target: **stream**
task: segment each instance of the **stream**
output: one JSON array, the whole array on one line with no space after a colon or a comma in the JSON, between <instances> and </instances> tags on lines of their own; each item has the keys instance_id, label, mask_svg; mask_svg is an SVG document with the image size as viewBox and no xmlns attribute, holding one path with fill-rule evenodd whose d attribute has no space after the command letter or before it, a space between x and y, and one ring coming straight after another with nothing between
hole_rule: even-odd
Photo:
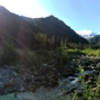
<instances>
[{"instance_id":1,"label":"stream","mask_svg":"<svg viewBox=\"0 0 100 100\"><path fill-rule=\"evenodd\" d=\"M70 91L74 89L76 89L80 90L81 85L80 85L78 77L70 76L65 79L59 80L59 84L60 82L59 86L58 86L54 88L46 88L42 87L39 89L34 93L29 92L19 93L14 94L16 93L14 93L0 96L0 100L63 100L61 99L63 92L62 94L62 90L65 90L68 95L66 95L67 100L71 100ZM95 71L86 71L82 74L87 74L85 75L93 73Z\"/></svg>"}]
</instances>

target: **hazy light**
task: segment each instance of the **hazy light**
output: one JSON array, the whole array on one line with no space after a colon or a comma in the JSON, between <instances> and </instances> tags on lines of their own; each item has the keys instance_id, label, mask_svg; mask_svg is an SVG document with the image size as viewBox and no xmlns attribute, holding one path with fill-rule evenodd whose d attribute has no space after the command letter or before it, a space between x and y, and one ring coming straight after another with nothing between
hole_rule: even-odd
<instances>
[{"instance_id":1,"label":"hazy light","mask_svg":"<svg viewBox=\"0 0 100 100\"><path fill-rule=\"evenodd\" d=\"M48 14L44 9L40 3L39 0L0 0L0 5L4 6L5 7L12 12L17 13L15 14L23 15L29 17L34 17L32 18L39 17L43 17L48 16Z\"/></svg>"}]
</instances>

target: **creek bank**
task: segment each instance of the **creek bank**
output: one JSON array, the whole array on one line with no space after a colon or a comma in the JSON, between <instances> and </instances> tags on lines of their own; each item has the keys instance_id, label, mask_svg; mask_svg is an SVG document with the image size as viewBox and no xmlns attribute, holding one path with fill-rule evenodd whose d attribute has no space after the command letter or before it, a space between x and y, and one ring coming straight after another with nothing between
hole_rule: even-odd
<instances>
[{"instance_id":1,"label":"creek bank","mask_svg":"<svg viewBox=\"0 0 100 100\"><path fill-rule=\"evenodd\" d=\"M13 66L4 66L0 67L0 95L5 95L6 97L7 93L9 95L15 94L20 95L20 93L26 93L26 91L29 95L31 91L34 95L34 93L38 93L35 91L42 91L39 93L43 92L41 96L43 95L45 98L45 91L50 94L50 95L52 98L53 94L59 97L60 96L64 95L62 94L67 94L67 95L71 94L75 89L80 95L82 92L82 90L80 82L78 78L80 74L77 72L73 74L71 71L71 69L69 71L69 67L65 74L65 77L61 77L61 75L57 69L53 66L52 66L45 64L40 67L35 69L35 67L31 68L33 69L21 67L19 71L18 68L17 68ZM85 72L82 74L88 77L90 75L96 75L100 65L99 59L98 62L90 64L89 62L87 68L85 66ZM88 64L85 61L84 62L82 57L81 60L83 63L83 65ZM74 67L75 62L74 64L70 65L73 66L70 68L75 68ZM92 68L92 64L95 64L94 68L93 66ZM62 93L62 90L64 90L64 93ZM94 62L93 59L92 61ZM38 100L40 99L35 99Z\"/></svg>"},{"instance_id":2,"label":"creek bank","mask_svg":"<svg viewBox=\"0 0 100 100\"><path fill-rule=\"evenodd\" d=\"M42 65L44 66L34 69L26 68L22 67L24 68L21 67L19 71L18 68L17 68L13 66L9 66L5 65L5 66L0 67L0 95L8 94L9 93L24 92L28 91L33 92L34 92L38 89L42 87L46 88L50 88L54 87L53 88L57 86L59 84L58 81L59 79L60 81L61 76L59 72L52 66ZM67 76L68 74L69 73L70 76L70 72L68 72L67 72Z\"/></svg>"},{"instance_id":3,"label":"creek bank","mask_svg":"<svg viewBox=\"0 0 100 100\"><path fill-rule=\"evenodd\" d=\"M77 93L82 92L81 85L79 81L78 76L77 77L75 76L70 76L61 80L59 80L59 83L61 83L57 86L53 88L49 88L43 87L43 86L38 89L34 92L30 92L26 91L26 92L9 93L5 95L0 96L0 100L63 100L60 98L64 95L66 95L66 98L68 98L68 100L71 100L71 95L70 95L73 90L77 90L79 92ZM88 71L86 72L82 73L86 75L88 74L92 74L95 72ZM65 90L64 91L64 92L61 91Z\"/></svg>"}]
</instances>

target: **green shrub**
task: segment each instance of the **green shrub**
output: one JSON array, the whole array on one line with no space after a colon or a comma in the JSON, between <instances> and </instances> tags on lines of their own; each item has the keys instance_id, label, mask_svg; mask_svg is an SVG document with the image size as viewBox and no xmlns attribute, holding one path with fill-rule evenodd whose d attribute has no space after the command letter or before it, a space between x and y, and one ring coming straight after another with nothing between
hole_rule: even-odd
<instances>
[{"instance_id":1,"label":"green shrub","mask_svg":"<svg viewBox=\"0 0 100 100\"><path fill-rule=\"evenodd\" d=\"M20 58L20 63L19 61L20 65L24 65L25 66L30 67L35 65L36 66L40 65L41 62L39 57L38 56L35 52L28 49L21 49L23 50L19 50Z\"/></svg>"},{"instance_id":2,"label":"green shrub","mask_svg":"<svg viewBox=\"0 0 100 100\"><path fill-rule=\"evenodd\" d=\"M14 46L7 43L6 43L4 44L3 45L0 49L0 64L3 65L16 65L18 62L19 55L16 49L17 48L12 47Z\"/></svg>"}]
</instances>

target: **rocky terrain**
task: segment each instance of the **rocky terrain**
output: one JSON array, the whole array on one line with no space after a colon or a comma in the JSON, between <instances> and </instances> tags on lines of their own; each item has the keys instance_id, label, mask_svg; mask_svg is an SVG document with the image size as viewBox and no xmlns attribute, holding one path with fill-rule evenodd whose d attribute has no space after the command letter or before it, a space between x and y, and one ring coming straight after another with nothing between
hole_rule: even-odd
<instances>
[{"instance_id":1,"label":"rocky terrain","mask_svg":"<svg viewBox=\"0 0 100 100\"><path fill-rule=\"evenodd\" d=\"M62 89L64 88L66 92L65 92L66 94L70 93L74 90L79 88L79 86L77 82L79 81L78 78L79 72L77 72L73 74L70 73L72 72L65 72L67 73L67 77L62 77L61 78L60 73L59 73L53 68L51 67L53 66L49 66L45 64L44 64L42 68L41 70L40 68L40 73L36 72L38 73L31 73L33 72L27 69L17 70L19 69L13 66L7 66L7 65L0 67L0 94L2 95L12 93L25 92L29 91L34 92L38 90L38 89L42 87L47 88L51 88L51 90L54 86L57 90L58 86L61 90ZM85 72L84 73L85 75L94 74L94 72L96 76L97 72L100 68L100 58L95 58L81 57L79 64L80 62L84 68ZM78 58L77 60L79 60ZM59 84L60 82L60 86ZM78 65L78 62L77 63Z\"/></svg>"}]
</instances>

